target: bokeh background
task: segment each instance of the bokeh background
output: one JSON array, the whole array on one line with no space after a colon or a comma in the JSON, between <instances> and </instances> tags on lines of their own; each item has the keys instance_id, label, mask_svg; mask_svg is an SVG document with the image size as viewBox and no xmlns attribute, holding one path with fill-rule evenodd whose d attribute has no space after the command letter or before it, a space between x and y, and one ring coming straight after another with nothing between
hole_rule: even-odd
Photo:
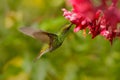
<instances>
[{"instance_id":1,"label":"bokeh background","mask_svg":"<svg viewBox=\"0 0 120 80\"><path fill-rule=\"evenodd\" d=\"M25 35L19 32L18 30L20 27L29 26L34 26L40 29L50 32L54 33L58 33L63 26L64 24L69 23L62 15L64 13L60 10L63 8L71 9L70 3L68 1L64 0L0 0L0 80L120 80L120 40L119 38L114 40L113 45L110 44L109 41L105 40L103 37L99 36L92 40L90 35L87 35L85 38L82 31L75 33L71 30L70 34L67 37L61 47L54 51L50 53L48 53L42 56L42 58L35 63L33 63L34 58L36 57L40 50L43 45L41 42Z\"/></svg>"}]
</instances>

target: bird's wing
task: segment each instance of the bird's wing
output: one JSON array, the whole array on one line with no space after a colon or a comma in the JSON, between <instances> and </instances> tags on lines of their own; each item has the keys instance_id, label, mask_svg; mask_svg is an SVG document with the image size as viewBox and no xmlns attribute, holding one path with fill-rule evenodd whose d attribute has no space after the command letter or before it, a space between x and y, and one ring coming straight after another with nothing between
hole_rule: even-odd
<instances>
[{"instance_id":1,"label":"bird's wing","mask_svg":"<svg viewBox=\"0 0 120 80\"><path fill-rule=\"evenodd\" d=\"M19 31L25 34L26 35L30 36L34 38L33 33L40 31L36 29L31 27L22 27L18 29L20 30Z\"/></svg>"},{"instance_id":2,"label":"bird's wing","mask_svg":"<svg viewBox=\"0 0 120 80\"><path fill-rule=\"evenodd\" d=\"M20 27L20 32L21 32L27 35L39 40L43 42L48 43L50 44L55 37L56 39L57 35L56 34L50 33L40 30L35 29L31 27L22 27L21 29Z\"/></svg>"}]
</instances>

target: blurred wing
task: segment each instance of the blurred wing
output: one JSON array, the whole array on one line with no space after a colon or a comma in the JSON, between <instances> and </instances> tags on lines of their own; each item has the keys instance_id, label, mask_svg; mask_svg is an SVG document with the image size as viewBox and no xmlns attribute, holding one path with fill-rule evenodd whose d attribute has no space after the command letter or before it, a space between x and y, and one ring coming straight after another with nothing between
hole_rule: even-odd
<instances>
[{"instance_id":1,"label":"blurred wing","mask_svg":"<svg viewBox=\"0 0 120 80\"><path fill-rule=\"evenodd\" d=\"M21 29L20 27L20 32L21 32L36 39L41 40L41 41L46 43L50 43L52 39L53 40L56 36L57 38L57 35L50 33L40 30L35 29L31 27L22 27Z\"/></svg>"},{"instance_id":2,"label":"blurred wing","mask_svg":"<svg viewBox=\"0 0 120 80\"><path fill-rule=\"evenodd\" d=\"M42 31L40 31L33 33L33 34L35 38L43 41L44 42L46 42L50 44L51 46L51 44L53 41L53 40L57 38L57 35L55 34L50 33Z\"/></svg>"},{"instance_id":3,"label":"blurred wing","mask_svg":"<svg viewBox=\"0 0 120 80\"><path fill-rule=\"evenodd\" d=\"M30 36L34 38L33 33L40 31L31 27L23 27L18 30L26 35Z\"/></svg>"}]
</instances>

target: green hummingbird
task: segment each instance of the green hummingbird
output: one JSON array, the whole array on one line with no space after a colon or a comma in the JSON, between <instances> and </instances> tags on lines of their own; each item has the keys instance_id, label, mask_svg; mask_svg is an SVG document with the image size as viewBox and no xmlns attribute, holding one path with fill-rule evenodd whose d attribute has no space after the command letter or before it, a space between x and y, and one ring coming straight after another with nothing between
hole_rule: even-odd
<instances>
[{"instance_id":1,"label":"green hummingbird","mask_svg":"<svg viewBox=\"0 0 120 80\"><path fill-rule=\"evenodd\" d=\"M30 36L43 42L47 43L47 47L46 45L43 46L40 52L37 57L36 57L34 61L39 60L37 59L41 59L39 58L44 54L48 52L52 52L53 51L61 46L64 40L68 34L70 29L72 25L73 24L68 24L70 25L66 25L59 34L55 34L51 33L36 29L32 27L23 27L18 30L26 35Z\"/></svg>"}]
</instances>

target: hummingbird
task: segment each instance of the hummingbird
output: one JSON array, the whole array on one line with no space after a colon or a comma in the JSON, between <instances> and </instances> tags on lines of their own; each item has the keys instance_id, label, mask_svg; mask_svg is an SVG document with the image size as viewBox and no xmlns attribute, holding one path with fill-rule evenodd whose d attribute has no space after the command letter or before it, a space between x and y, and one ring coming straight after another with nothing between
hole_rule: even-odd
<instances>
[{"instance_id":1,"label":"hummingbird","mask_svg":"<svg viewBox=\"0 0 120 80\"><path fill-rule=\"evenodd\" d=\"M18 30L24 34L34 38L41 41L45 43L47 43L47 47L46 45L43 46L38 55L34 60L34 62L40 59L41 56L46 53L51 52L60 47L67 36L69 32L72 25L73 24L68 24L70 25L66 25L59 34L57 34L46 32L45 31L36 29L32 27L22 27Z\"/></svg>"}]
</instances>

